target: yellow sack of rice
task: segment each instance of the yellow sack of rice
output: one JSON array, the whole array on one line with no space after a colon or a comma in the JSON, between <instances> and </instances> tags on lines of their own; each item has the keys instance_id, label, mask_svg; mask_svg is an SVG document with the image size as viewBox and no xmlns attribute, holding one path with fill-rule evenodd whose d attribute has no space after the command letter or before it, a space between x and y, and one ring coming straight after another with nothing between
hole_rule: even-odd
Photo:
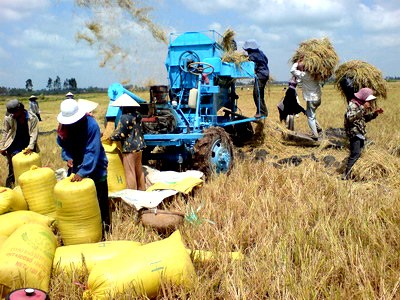
<instances>
[{"instance_id":1,"label":"yellow sack of rice","mask_svg":"<svg viewBox=\"0 0 400 300\"><path fill-rule=\"evenodd\" d=\"M7 238L0 249L0 290L7 291L27 287L40 289L45 291L49 291L49 284L53 259L57 243L56 237L48 227L40 224L25 224L19 228Z\"/></svg>"},{"instance_id":2,"label":"yellow sack of rice","mask_svg":"<svg viewBox=\"0 0 400 300\"><path fill-rule=\"evenodd\" d=\"M0 234L0 248L1 248L3 244L6 240L8 237L8 236Z\"/></svg>"},{"instance_id":3,"label":"yellow sack of rice","mask_svg":"<svg viewBox=\"0 0 400 300\"><path fill-rule=\"evenodd\" d=\"M15 180L15 184L18 185L19 183L19 176L26 171L30 170L31 166L36 166L40 167L42 166L41 162L41 158L39 153L33 152L29 154L25 154L25 152L23 151L19 153L12 157L12 163L14 171Z\"/></svg>"},{"instance_id":4,"label":"yellow sack of rice","mask_svg":"<svg viewBox=\"0 0 400 300\"><path fill-rule=\"evenodd\" d=\"M333 72L339 61L339 58L334 48L329 39L326 37L319 39L311 39L304 41L300 43L298 48L295 52L291 59L292 63L299 62L301 59L304 63L304 67L305 71L309 72L312 77L316 80L320 81L324 81L328 79L332 76Z\"/></svg>"},{"instance_id":5,"label":"yellow sack of rice","mask_svg":"<svg viewBox=\"0 0 400 300\"><path fill-rule=\"evenodd\" d=\"M19 210L27 210L28 208L27 204L24 198L21 194L14 190L4 187L0 187L0 215L6 213Z\"/></svg>"},{"instance_id":6,"label":"yellow sack of rice","mask_svg":"<svg viewBox=\"0 0 400 300\"><path fill-rule=\"evenodd\" d=\"M55 172L50 168L46 167L42 167L32 166L31 169L23 173L19 178L19 183L22 191L24 195L25 200L28 204L29 210L45 215L54 215L56 209L55 204L53 193L54 187L57 181L56 182Z\"/></svg>"},{"instance_id":7,"label":"yellow sack of rice","mask_svg":"<svg viewBox=\"0 0 400 300\"><path fill-rule=\"evenodd\" d=\"M147 244L136 248L110 260L98 263L89 274L88 283L88 290L84 292L84 299L112 299L118 293L123 293L127 291L150 298L155 297L158 293L162 282L170 282L177 285L182 285L189 288L193 285L195 278L195 272L194 267L183 243L179 231L175 231L171 236L163 240Z\"/></svg>"},{"instance_id":8,"label":"yellow sack of rice","mask_svg":"<svg viewBox=\"0 0 400 300\"><path fill-rule=\"evenodd\" d=\"M11 235L16 229L25 224L41 224L50 228L53 228L55 224L55 220L53 217L42 215L32 211L21 210L19 211L11 212L1 215L0 216L0 234L7 236Z\"/></svg>"},{"instance_id":9,"label":"yellow sack of rice","mask_svg":"<svg viewBox=\"0 0 400 300\"><path fill-rule=\"evenodd\" d=\"M81 270L83 266L83 256L86 267L89 273L97 263L114 258L124 252L129 251L141 245L141 242L122 240L120 241L111 241L64 246L58 247L56 250L53 262L53 270L62 270L71 274L73 270Z\"/></svg>"},{"instance_id":10,"label":"yellow sack of rice","mask_svg":"<svg viewBox=\"0 0 400 300\"><path fill-rule=\"evenodd\" d=\"M243 255L240 251L230 252L215 252L203 250L196 250L186 249L189 254L193 262L212 262L216 261L217 258L223 256L227 256L233 261L239 260L243 260L244 256Z\"/></svg>"},{"instance_id":11,"label":"yellow sack of rice","mask_svg":"<svg viewBox=\"0 0 400 300\"><path fill-rule=\"evenodd\" d=\"M351 80L355 91L357 91L362 88L365 87L371 88L374 92L375 96L383 98L387 98L387 85L382 73L379 69L372 65L364 61L358 60L350 60L338 66L338 67L335 71L335 85L340 92L345 96L346 96L345 92L341 84L342 80L347 78Z\"/></svg>"},{"instance_id":12,"label":"yellow sack of rice","mask_svg":"<svg viewBox=\"0 0 400 300\"><path fill-rule=\"evenodd\" d=\"M71 245L87 243L95 243L100 241L102 237L102 227L100 210L97 198L96 188L93 180L89 178L85 178L81 181L77 182L71 182L71 178L75 175L72 175L58 182L54 188L54 196L56 203L56 215L57 225L64 245Z\"/></svg>"},{"instance_id":13,"label":"yellow sack of rice","mask_svg":"<svg viewBox=\"0 0 400 300\"><path fill-rule=\"evenodd\" d=\"M107 179L109 192L113 192L120 191L126 188L126 180L124 168L121 159L119 150L116 142L113 142L109 145L103 142L103 146L105 150L108 161L107 175Z\"/></svg>"},{"instance_id":14,"label":"yellow sack of rice","mask_svg":"<svg viewBox=\"0 0 400 300\"><path fill-rule=\"evenodd\" d=\"M24 197L21 187L18 185L14 187L13 190L20 194L23 198Z\"/></svg>"}]
</instances>

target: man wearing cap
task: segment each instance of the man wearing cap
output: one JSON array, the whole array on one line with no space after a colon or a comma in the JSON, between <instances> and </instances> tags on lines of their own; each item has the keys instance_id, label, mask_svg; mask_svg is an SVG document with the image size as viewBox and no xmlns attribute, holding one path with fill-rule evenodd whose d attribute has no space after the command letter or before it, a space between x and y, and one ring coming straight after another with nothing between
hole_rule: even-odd
<instances>
[{"instance_id":1,"label":"man wearing cap","mask_svg":"<svg viewBox=\"0 0 400 300\"><path fill-rule=\"evenodd\" d=\"M122 147L122 160L128 189L135 189L145 191L145 179L142 167L142 150L145 146L145 144L142 127L141 115L134 109L141 106L132 98L128 94L123 94L115 100L111 105L113 106L122 108L122 114L119 120L118 126L110 138L113 141L121 141Z\"/></svg>"},{"instance_id":2,"label":"man wearing cap","mask_svg":"<svg viewBox=\"0 0 400 300\"><path fill-rule=\"evenodd\" d=\"M39 121L42 121L41 118L40 114L39 105L37 101L35 100L39 99L34 95L31 95L29 98L29 111L36 115Z\"/></svg>"},{"instance_id":3,"label":"man wearing cap","mask_svg":"<svg viewBox=\"0 0 400 300\"><path fill-rule=\"evenodd\" d=\"M87 114L87 108L73 99L66 99L61 103L60 108L61 112L58 114L57 119L60 124L58 131L57 142L62 149L62 159L67 162L68 170L69 174L74 173L71 182L80 181L84 178L91 178L95 184L104 229L107 231L110 226L110 218L108 202L107 168L108 162L105 152L100 140L100 130L99 126L94 118Z\"/></svg>"},{"instance_id":4,"label":"man wearing cap","mask_svg":"<svg viewBox=\"0 0 400 300\"><path fill-rule=\"evenodd\" d=\"M6 103L7 114L4 118L2 138L0 142L0 154L1 154L7 157L9 172L6 182L6 186L11 188L15 181L12 162L12 157L23 150L26 155L28 155L32 152L38 152L38 147L37 143L38 135L38 118L33 113L26 111L23 104L18 99L13 99Z\"/></svg>"},{"instance_id":5,"label":"man wearing cap","mask_svg":"<svg viewBox=\"0 0 400 300\"><path fill-rule=\"evenodd\" d=\"M267 116L268 113L264 97L264 93L265 87L269 79L269 74L268 59L263 52L259 48L259 44L254 40L252 39L245 42L243 48L248 54L249 60L255 62L255 72L256 76L254 84L253 93L253 97L256 107L256 112L255 117L258 118L262 116Z\"/></svg>"},{"instance_id":6,"label":"man wearing cap","mask_svg":"<svg viewBox=\"0 0 400 300\"><path fill-rule=\"evenodd\" d=\"M373 110L372 109L371 101L373 101L377 98L373 95L373 90L369 88L362 88L356 93L354 95L353 99L349 102L346 113L345 112L344 125L345 129L350 141L350 154L347 161L346 169L343 175L342 179L348 179L350 175L352 167L359 158L365 142L366 127L366 123L376 118L378 115L383 113L383 110L380 108Z\"/></svg>"}]
</instances>

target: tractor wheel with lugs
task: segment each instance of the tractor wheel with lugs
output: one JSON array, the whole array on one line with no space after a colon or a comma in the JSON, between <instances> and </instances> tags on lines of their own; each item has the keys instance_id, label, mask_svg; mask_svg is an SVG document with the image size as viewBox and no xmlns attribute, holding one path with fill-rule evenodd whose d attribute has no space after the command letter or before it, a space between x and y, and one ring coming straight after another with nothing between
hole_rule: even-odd
<instances>
[{"instance_id":1,"label":"tractor wheel with lugs","mask_svg":"<svg viewBox=\"0 0 400 300\"><path fill-rule=\"evenodd\" d=\"M219 127L211 127L204 130L204 136L195 143L194 150L194 164L197 169L207 175L225 173L229 173L232 169L234 160L233 153L233 146L231 138L223 128Z\"/></svg>"}]
</instances>

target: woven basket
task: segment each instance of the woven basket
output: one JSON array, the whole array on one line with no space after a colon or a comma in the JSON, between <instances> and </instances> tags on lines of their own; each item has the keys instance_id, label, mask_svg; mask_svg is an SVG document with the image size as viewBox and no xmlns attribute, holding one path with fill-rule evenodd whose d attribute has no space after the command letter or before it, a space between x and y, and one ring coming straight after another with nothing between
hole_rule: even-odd
<instances>
[{"instance_id":1,"label":"woven basket","mask_svg":"<svg viewBox=\"0 0 400 300\"><path fill-rule=\"evenodd\" d=\"M172 229L176 228L183 223L185 214L174 211L170 211L158 209L150 209L148 210L144 210L140 215L140 219L143 225L151 227L158 229Z\"/></svg>"}]
</instances>

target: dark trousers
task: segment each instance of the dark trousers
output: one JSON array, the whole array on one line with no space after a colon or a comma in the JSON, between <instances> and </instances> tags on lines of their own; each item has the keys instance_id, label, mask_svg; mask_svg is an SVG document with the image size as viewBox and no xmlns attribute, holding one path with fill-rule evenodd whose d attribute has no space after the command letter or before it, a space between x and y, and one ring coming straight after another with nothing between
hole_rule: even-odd
<instances>
[{"instance_id":1,"label":"dark trousers","mask_svg":"<svg viewBox=\"0 0 400 300\"><path fill-rule=\"evenodd\" d=\"M100 181L95 181L95 185L100 209L102 222L104 231L109 231L111 225L111 221L109 205L108 200L108 187L107 178L106 180Z\"/></svg>"},{"instance_id":2,"label":"dark trousers","mask_svg":"<svg viewBox=\"0 0 400 300\"><path fill-rule=\"evenodd\" d=\"M14 176L12 160L13 155L12 155L8 153L6 154L8 165L8 175L6 181L6 187L9 188L13 188L13 186L15 182L15 176Z\"/></svg>"},{"instance_id":3,"label":"dark trousers","mask_svg":"<svg viewBox=\"0 0 400 300\"><path fill-rule=\"evenodd\" d=\"M362 150L364 146L364 141L365 140L360 138L356 136L351 138L350 139L350 154L347 161L346 169L344 175L346 179L348 178L351 172L351 170L356 161L358 160L361 155Z\"/></svg>"},{"instance_id":4,"label":"dark trousers","mask_svg":"<svg viewBox=\"0 0 400 300\"><path fill-rule=\"evenodd\" d=\"M264 97L264 92L268 79L260 79L256 78L254 83L253 94L254 103L255 103L257 111L256 114L268 115L266 104Z\"/></svg>"}]
</instances>

